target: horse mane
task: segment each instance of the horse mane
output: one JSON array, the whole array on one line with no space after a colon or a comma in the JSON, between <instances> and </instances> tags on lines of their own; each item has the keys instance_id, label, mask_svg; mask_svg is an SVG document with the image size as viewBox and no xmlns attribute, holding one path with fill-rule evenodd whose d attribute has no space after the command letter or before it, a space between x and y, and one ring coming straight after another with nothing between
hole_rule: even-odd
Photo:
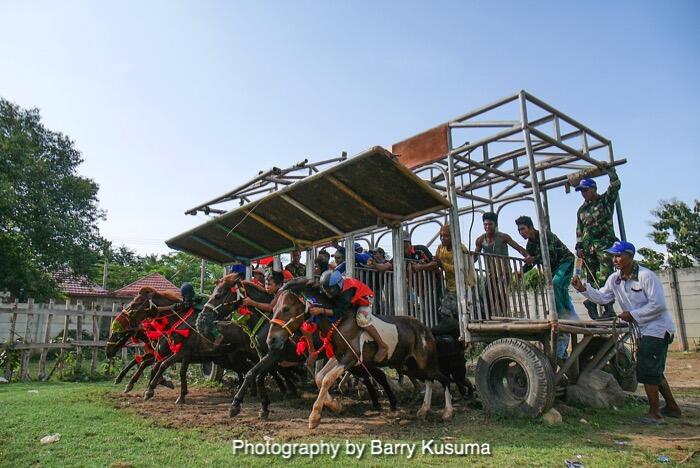
<instances>
[{"instance_id":1,"label":"horse mane","mask_svg":"<svg viewBox=\"0 0 700 468\"><path fill-rule=\"evenodd\" d=\"M246 280L241 282L246 290L253 300L269 303L273 300L274 295L270 294L266 289L257 284Z\"/></svg>"},{"instance_id":2,"label":"horse mane","mask_svg":"<svg viewBox=\"0 0 700 468\"><path fill-rule=\"evenodd\" d=\"M160 291L157 291L154 293L168 300L171 300L175 302L179 302L183 299L178 291L170 290L164 290Z\"/></svg>"}]
</instances>

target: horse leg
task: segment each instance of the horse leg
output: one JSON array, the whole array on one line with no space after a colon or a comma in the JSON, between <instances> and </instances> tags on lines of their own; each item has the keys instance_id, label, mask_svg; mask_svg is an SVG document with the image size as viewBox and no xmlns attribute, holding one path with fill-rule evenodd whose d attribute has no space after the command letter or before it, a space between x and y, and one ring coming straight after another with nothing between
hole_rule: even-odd
<instances>
[{"instance_id":1,"label":"horse leg","mask_svg":"<svg viewBox=\"0 0 700 468\"><path fill-rule=\"evenodd\" d=\"M180 395L177 399L175 403L178 404L185 404L185 397L188 393L187 378L187 371L189 364L189 359L184 356L181 362L180 373L179 371L180 377Z\"/></svg>"},{"instance_id":2,"label":"horse leg","mask_svg":"<svg viewBox=\"0 0 700 468\"><path fill-rule=\"evenodd\" d=\"M425 419L427 415L430 410L432 401L432 388L431 381L425 380L425 391L423 404L417 413L417 416L423 419Z\"/></svg>"},{"instance_id":3,"label":"horse leg","mask_svg":"<svg viewBox=\"0 0 700 468\"><path fill-rule=\"evenodd\" d=\"M298 396L297 388L295 382L295 374L291 368L284 368L279 371L286 384L286 390L283 395L287 398L297 398Z\"/></svg>"},{"instance_id":4,"label":"horse leg","mask_svg":"<svg viewBox=\"0 0 700 468\"><path fill-rule=\"evenodd\" d=\"M390 385L387 377L385 373L380 368L374 367L369 367L369 371L374 379L379 383L384 390L386 395L389 400L390 406L390 411L396 411L397 400L395 395Z\"/></svg>"},{"instance_id":5,"label":"horse leg","mask_svg":"<svg viewBox=\"0 0 700 468\"><path fill-rule=\"evenodd\" d=\"M364 384L367 389L372 402L373 409L377 410L381 410L381 405L379 402L377 390L371 380L370 376L367 372L363 370L362 374L362 379Z\"/></svg>"},{"instance_id":6,"label":"horse leg","mask_svg":"<svg viewBox=\"0 0 700 468\"><path fill-rule=\"evenodd\" d=\"M309 428L312 429L316 428L319 424L321 419L321 412L324 406L328 404L327 400L329 399L328 391L333 383L344 373L346 366L336 361L331 363L330 360L328 365L324 366L325 374L323 378L318 396L313 406L312 411L309 417ZM329 364L333 364L331 368L328 368Z\"/></svg>"},{"instance_id":7,"label":"horse leg","mask_svg":"<svg viewBox=\"0 0 700 468\"><path fill-rule=\"evenodd\" d=\"M445 405L444 409L442 413L442 417L443 421L448 421L452 419L454 413L454 409L452 403L452 398L449 387L449 381L448 384L444 386L444 391Z\"/></svg>"},{"instance_id":8,"label":"horse leg","mask_svg":"<svg viewBox=\"0 0 700 468\"><path fill-rule=\"evenodd\" d=\"M139 365L136 371L132 376L128 382L123 392L126 393L130 392L133 388L135 384L139 379L146 367L150 364L152 364L152 361L149 362L148 360L144 359Z\"/></svg>"},{"instance_id":9,"label":"horse leg","mask_svg":"<svg viewBox=\"0 0 700 468\"><path fill-rule=\"evenodd\" d=\"M230 417L234 417L240 413L240 406L243 400L246 389L255 383L256 377L261 373L267 372L269 368L277 362L277 357L270 354L267 354L263 359L256 364L253 368L248 371L231 404L229 412Z\"/></svg>"},{"instance_id":10,"label":"horse leg","mask_svg":"<svg viewBox=\"0 0 700 468\"><path fill-rule=\"evenodd\" d=\"M154 371L157 366L158 369L155 374L151 380L147 389L144 393L144 400L147 400L153 397L155 388L160 380L162 379L163 374L166 369L176 362L179 357L179 354L172 354L162 361L158 363L154 367Z\"/></svg>"},{"instance_id":11,"label":"horse leg","mask_svg":"<svg viewBox=\"0 0 700 468\"><path fill-rule=\"evenodd\" d=\"M135 358L134 358L124 367L116 377L114 381L115 385L119 384L123 379L129 370L135 366L137 362Z\"/></svg>"},{"instance_id":12,"label":"horse leg","mask_svg":"<svg viewBox=\"0 0 700 468\"><path fill-rule=\"evenodd\" d=\"M285 385L284 381L281 376L281 370L279 369L274 369L274 370L270 372L270 373L275 381L279 389L282 394L286 394L287 390L287 386Z\"/></svg>"},{"instance_id":13,"label":"horse leg","mask_svg":"<svg viewBox=\"0 0 700 468\"><path fill-rule=\"evenodd\" d=\"M269 408L270 400L265 385L265 381L266 373L260 373L256 379L256 383L260 397L261 408L258 415L260 420L266 421L269 417Z\"/></svg>"}]
</instances>

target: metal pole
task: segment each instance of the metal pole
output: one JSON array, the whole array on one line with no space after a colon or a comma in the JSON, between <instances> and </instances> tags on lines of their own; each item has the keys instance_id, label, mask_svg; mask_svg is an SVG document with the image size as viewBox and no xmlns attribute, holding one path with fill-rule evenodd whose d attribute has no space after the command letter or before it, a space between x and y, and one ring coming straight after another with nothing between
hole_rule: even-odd
<instances>
[{"instance_id":1,"label":"metal pole","mask_svg":"<svg viewBox=\"0 0 700 468\"><path fill-rule=\"evenodd\" d=\"M249 263L248 263L245 268L245 279L247 280L251 280L252 278L252 265Z\"/></svg>"},{"instance_id":2,"label":"metal pole","mask_svg":"<svg viewBox=\"0 0 700 468\"><path fill-rule=\"evenodd\" d=\"M616 201L615 210L616 211L618 227L620 232L620 237L622 240L626 240L626 234L625 230L621 204L619 192L618 191L618 196ZM614 164L614 155L612 146L612 142L608 144L609 152L609 161Z\"/></svg>"},{"instance_id":3,"label":"metal pole","mask_svg":"<svg viewBox=\"0 0 700 468\"><path fill-rule=\"evenodd\" d=\"M556 354L556 326L558 322L558 318L552 280L552 273L549 254L547 236L547 224L542 203L534 156L528 123L525 93L521 90L520 97L520 106L522 122L522 130L525 142L533 193L538 221L538 226L540 230L539 236L545 282L545 287L547 292L549 307L550 308L549 315L552 326L552 345L553 353Z\"/></svg>"},{"instance_id":4,"label":"metal pole","mask_svg":"<svg viewBox=\"0 0 700 468\"><path fill-rule=\"evenodd\" d=\"M273 268L271 268L275 271L282 271L281 256L279 255L275 255L273 258Z\"/></svg>"},{"instance_id":5,"label":"metal pole","mask_svg":"<svg viewBox=\"0 0 700 468\"><path fill-rule=\"evenodd\" d=\"M461 235L461 231L459 221L459 210L456 193L454 172L455 174L455 165L453 156L449 153L448 158L448 184L447 182L448 195L451 205L448 212L448 216L450 223L450 228L454 263L457 299L460 327L460 339L465 342L469 342L471 339L467 326L469 319L469 310L467 300L467 293L465 279L465 271L464 256L462 252ZM452 147L451 135L448 131L448 148Z\"/></svg>"},{"instance_id":6,"label":"metal pole","mask_svg":"<svg viewBox=\"0 0 700 468\"><path fill-rule=\"evenodd\" d=\"M345 276L350 277L355 277L355 261L354 240L354 236L350 235L345 238L345 264L346 262Z\"/></svg>"},{"instance_id":7,"label":"metal pole","mask_svg":"<svg viewBox=\"0 0 700 468\"><path fill-rule=\"evenodd\" d=\"M407 315L406 273L404 261L403 236L403 226L399 225L392 228L393 269L394 295L394 314L397 316L403 316Z\"/></svg>"},{"instance_id":8,"label":"metal pole","mask_svg":"<svg viewBox=\"0 0 700 468\"><path fill-rule=\"evenodd\" d=\"M314 275L315 250L313 247L306 250L306 278L312 279Z\"/></svg>"},{"instance_id":9,"label":"metal pole","mask_svg":"<svg viewBox=\"0 0 700 468\"><path fill-rule=\"evenodd\" d=\"M204 286L205 278L206 266L206 262L203 258L201 261L200 270L200 293L204 295Z\"/></svg>"}]
</instances>

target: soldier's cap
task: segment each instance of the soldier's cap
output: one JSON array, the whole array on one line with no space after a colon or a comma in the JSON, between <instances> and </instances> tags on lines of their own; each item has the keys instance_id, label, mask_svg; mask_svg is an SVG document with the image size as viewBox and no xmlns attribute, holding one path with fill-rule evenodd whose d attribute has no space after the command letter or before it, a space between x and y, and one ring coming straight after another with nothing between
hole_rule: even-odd
<instances>
[{"instance_id":1,"label":"soldier's cap","mask_svg":"<svg viewBox=\"0 0 700 468\"><path fill-rule=\"evenodd\" d=\"M627 253L634 257L636 249L632 243L624 241L616 241L613 246L605 251L614 255L619 255L625 253Z\"/></svg>"},{"instance_id":2,"label":"soldier's cap","mask_svg":"<svg viewBox=\"0 0 700 468\"><path fill-rule=\"evenodd\" d=\"M596 184L595 180L594 180L590 178L586 178L582 179L578 186L575 187L575 190L578 191L584 190L592 188L597 188L597 184Z\"/></svg>"}]
</instances>

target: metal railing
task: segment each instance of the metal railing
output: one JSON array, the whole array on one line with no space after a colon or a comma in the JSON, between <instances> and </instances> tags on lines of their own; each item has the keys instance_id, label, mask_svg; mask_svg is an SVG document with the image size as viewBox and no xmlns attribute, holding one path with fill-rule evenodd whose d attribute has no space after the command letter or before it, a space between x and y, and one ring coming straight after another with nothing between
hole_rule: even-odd
<instances>
[{"instance_id":1,"label":"metal railing","mask_svg":"<svg viewBox=\"0 0 700 468\"><path fill-rule=\"evenodd\" d=\"M408 262L406 262L406 289L407 315L414 317L431 328L438 323L438 311L445 286L441 270L428 270L416 271L408 269ZM373 313L384 315L396 315L395 299L393 280L393 271L380 271L369 268L355 267L355 277L367 284L375 292L375 297Z\"/></svg>"},{"instance_id":2,"label":"metal railing","mask_svg":"<svg viewBox=\"0 0 700 468\"><path fill-rule=\"evenodd\" d=\"M469 252L473 260L473 271L471 275L475 280L470 288L472 300L471 321L481 321L496 320L502 318L521 318L526 319L547 318L548 314L542 270L538 267L540 281L535 281L531 284L526 284L525 275L525 262L519 258L489 254Z\"/></svg>"}]
</instances>

